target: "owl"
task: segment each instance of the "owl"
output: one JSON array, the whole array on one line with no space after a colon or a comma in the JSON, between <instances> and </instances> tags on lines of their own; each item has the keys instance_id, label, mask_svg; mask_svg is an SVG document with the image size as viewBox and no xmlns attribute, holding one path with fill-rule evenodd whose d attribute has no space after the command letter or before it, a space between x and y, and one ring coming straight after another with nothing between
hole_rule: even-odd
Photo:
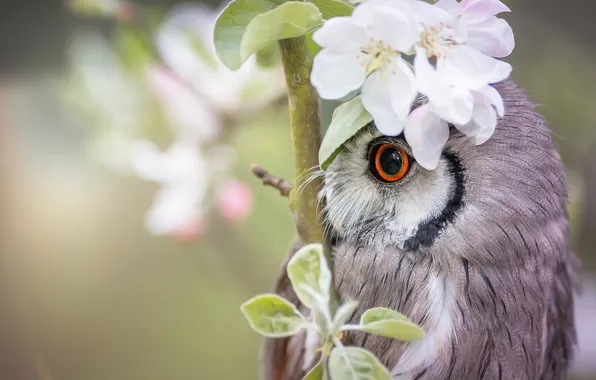
<instances>
[{"instance_id":1,"label":"owl","mask_svg":"<svg viewBox=\"0 0 596 380\"><path fill-rule=\"evenodd\" d=\"M577 261L570 249L566 181L563 165L546 123L520 88L509 80L495 86L504 98L506 114L499 122L491 139L480 146L453 127L437 168L431 171L417 164L404 137L383 136L372 126L365 128L346 143L341 152L325 172L321 196L325 198L326 226L331 240L336 288L342 301L356 300L360 303L350 320L356 324L364 310L373 307L387 307L404 314L426 332L421 341L405 342L359 332L349 333L348 344L364 347L374 353L389 369L394 380L565 380L575 342L573 306ZM300 380L317 359L317 336L306 333L291 338L266 340L262 354L264 378L268 380ZM303 308L292 289L283 271L276 284L276 291Z\"/></svg>"}]
</instances>

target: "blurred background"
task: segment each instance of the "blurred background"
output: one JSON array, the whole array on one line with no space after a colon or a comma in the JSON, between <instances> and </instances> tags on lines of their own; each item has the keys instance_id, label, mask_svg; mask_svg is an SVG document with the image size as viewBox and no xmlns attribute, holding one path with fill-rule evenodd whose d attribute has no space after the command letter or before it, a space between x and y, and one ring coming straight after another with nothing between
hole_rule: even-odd
<instances>
[{"instance_id":1,"label":"blurred background","mask_svg":"<svg viewBox=\"0 0 596 380\"><path fill-rule=\"evenodd\" d=\"M239 305L252 295L269 290L294 233L285 199L260 185L247 171L254 161L280 176L292 178L290 139L283 76L273 54L248 62L239 72L229 73L214 59L209 43L213 19L224 4L150 0L133 3L114 0L36 1L2 2L0 13L0 379L78 380L183 379L257 379L259 337L249 329L239 311ZM505 16L516 32L517 48L508 60L514 65L513 77L538 104L551 124L568 170L575 249L583 259L584 292L576 304L581 349L574 365L574 379L596 379L596 137L596 24L592 20L596 7L593 0L507 0L514 13ZM323 118L328 121L335 104L324 103Z\"/></svg>"}]
</instances>

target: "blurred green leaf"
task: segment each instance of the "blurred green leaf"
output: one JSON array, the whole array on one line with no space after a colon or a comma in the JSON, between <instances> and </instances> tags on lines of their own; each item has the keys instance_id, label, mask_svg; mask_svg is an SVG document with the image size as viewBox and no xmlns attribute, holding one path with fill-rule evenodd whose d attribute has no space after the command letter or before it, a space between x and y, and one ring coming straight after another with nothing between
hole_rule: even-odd
<instances>
[{"instance_id":1,"label":"blurred green leaf","mask_svg":"<svg viewBox=\"0 0 596 380\"><path fill-rule=\"evenodd\" d=\"M249 56L275 42L284 39L302 36L313 28L322 24L322 15L315 5L309 3L297 1L289 1L273 9L256 16L248 23L240 45L240 56L241 62L244 62Z\"/></svg>"},{"instance_id":2,"label":"blurred green leaf","mask_svg":"<svg viewBox=\"0 0 596 380\"><path fill-rule=\"evenodd\" d=\"M165 20L167 16L167 9L157 6L142 6L137 8L142 14L146 22L146 27L152 30L157 30Z\"/></svg>"},{"instance_id":3,"label":"blurred green leaf","mask_svg":"<svg viewBox=\"0 0 596 380\"><path fill-rule=\"evenodd\" d=\"M334 111L331 123L323 139L319 153L319 162L322 170L326 170L341 150L342 145L353 136L361 129L373 121L372 117L366 110L362 104L360 95L351 100L338 106Z\"/></svg>"},{"instance_id":4,"label":"blurred green leaf","mask_svg":"<svg viewBox=\"0 0 596 380\"><path fill-rule=\"evenodd\" d=\"M329 374L331 379L336 380L391 380L391 375L385 366L370 352L363 348L357 347L335 347L331 352L329 360Z\"/></svg>"},{"instance_id":5,"label":"blurred green leaf","mask_svg":"<svg viewBox=\"0 0 596 380\"><path fill-rule=\"evenodd\" d=\"M137 31L125 26L120 26L115 30L115 34L114 38L117 51L124 65L129 69L136 73L140 72L146 68L147 63L151 61L153 57L153 53L145 40L139 35Z\"/></svg>"},{"instance_id":6,"label":"blurred green leaf","mask_svg":"<svg viewBox=\"0 0 596 380\"><path fill-rule=\"evenodd\" d=\"M312 309L320 310L328 305L331 280L331 273L324 256L323 252L323 248L321 244L310 244L301 248L290 260L287 266L287 270L288 276L297 295L304 305Z\"/></svg>"},{"instance_id":7,"label":"blurred green leaf","mask_svg":"<svg viewBox=\"0 0 596 380\"><path fill-rule=\"evenodd\" d=\"M323 380L324 373L323 369L324 369L322 360L319 360L319 362L304 376L302 380Z\"/></svg>"},{"instance_id":8,"label":"blurred green leaf","mask_svg":"<svg viewBox=\"0 0 596 380\"><path fill-rule=\"evenodd\" d=\"M324 19L329 19L335 17L350 16L352 13L354 8L353 6L338 0L307 0L316 5L322 14Z\"/></svg>"},{"instance_id":9,"label":"blurred green leaf","mask_svg":"<svg viewBox=\"0 0 596 380\"><path fill-rule=\"evenodd\" d=\"M305 319L299 312L294 305L285 299L275 294L263 294L252 298L244 303L241 307L242 312L253 330L264 336L271 337L286 337L296 334L306 323Z\"/></svg>"},{"instance_id":10,"label":"blurred green leaf","mask_svg":"<svg viewBox=\"0 0 596 380\"><path fill-rule=\"evenodd\" d=\"M403 315L391 309L379 307L367 310L362 316L359 326L346 326L352 329L363 331L374 334L388 337L404 341L421 340L424 336L424 331L415 324L410 321Z\"/></svg>"},{"instance_id":11,"label":"blurred green leaf","mask_svg":"<svg viewBox=\"0 0 596 380\"><path fill-rule=\"evenodd\" d=\"M97 0L68 0L67 3L68 8L73 12L79 15L89 17L98 17L111 16L115 15L118 10L119 5L116 3L111 3L103 1Z\"/></svg>"},{"instance_id":12,"label":"blurred green leaf","mask_svg":"<svg viewBox=\"0 0 596 380\"><path fill-rule=\"evenodd\" d=\"M274 8L283 2L280 0L238 0L230 2L218 17L215 25L214 36L214 43L217 54L222 62L230 69L236 70L241 66L242 62L240 55L240 46L247 26L254 17L258 15Z\"/></svg>"}]
</instances>

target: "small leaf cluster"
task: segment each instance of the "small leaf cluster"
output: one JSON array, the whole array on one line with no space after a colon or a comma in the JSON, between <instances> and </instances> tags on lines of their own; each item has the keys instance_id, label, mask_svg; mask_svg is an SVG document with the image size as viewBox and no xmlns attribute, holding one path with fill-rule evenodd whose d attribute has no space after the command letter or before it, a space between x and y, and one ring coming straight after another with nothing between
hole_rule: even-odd
<instances>
[{"instance_id":1,"label":"small leaf cluster","mask_svg":"<svg viewBox=\"0 0 596 380\"><path fill-rule=\"evenodd\" d=\"M220 14L215 26L214 43L217 54L222 62L231 70L237 70L251 55L256 54L259 63L268 62L270 66L279 57L277 44L280 40L305 36L311 56L315 56L321 48L312 39L312 33L327 20L334 17L351 16L354 6L339 0L319 0L297 1L269 0L233 0ZM343 104L334 113L332 123L328 128L319 153L319 163L324 171L340 151L343 144L359 130L372 122L372 118L362 105L359 96L351 101Z\"/></svg>"},{"instance_id":2,"label":"small leaf cluster","mask_svg":"<svg viewBox=\"0 0 596 380\"><path fill-rule=\"evenodd\" d=\"M253 330L264 336L272 338L288 337L296 334L303 329L312 330L319 334L321 345L321 359L309 373L305 376L304 380L355 380L364 379L387 380L391 379L389 372L371 352L359 347L345 347L338 336L347 331L361 331L392 338L409 341L421 339L424 335L423 331L404 316L393 310L385 308L375 308L367 310L363 313L358 324L347 324L358 305L358 301L349 301L340 306L334 314L331 310L331 288L332 276L323 253L323 247L319 244L310 244L299 250L288 263L287 272L293 288L302 304L311 311L308 318L300 312L293 303L275 294L261 294L242 304L241 310Z\"/></svg>"},{"instance_id":3,"label":"small leaf cluster","mask_svg":"<svg viewBox=\"0 0 596 380\"><path fill-rule=\"evenodd\" d=\"M314 30L323 24L324 20L334 17L351 15L353 8L352 6L337 0L288 1L278 0L232 0L219 16L215 26L214 41L216 51L221 61L232 70L237 70L254 52L258 55L270 53L276 46L277 41L285 39L311 35ZM309 45L314 56L319 49L311 40Z\"/></svg>"}]
</instances>

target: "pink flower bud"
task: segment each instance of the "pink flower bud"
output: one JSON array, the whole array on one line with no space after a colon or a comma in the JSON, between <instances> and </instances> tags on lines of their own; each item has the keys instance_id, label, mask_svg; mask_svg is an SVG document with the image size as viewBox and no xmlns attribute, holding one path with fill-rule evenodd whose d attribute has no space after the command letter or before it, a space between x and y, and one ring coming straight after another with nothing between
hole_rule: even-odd
<instances>
[{"instance_id":1,"label":"pink flower bud","mask_svg":"<svg viewBox=\"0 0 596 380\"><path fill-rule=\"evenodd\" d=\"M181 226L176 230L172 232L171 236L177 241L183 243L187 243L194 242L204 235L207 229L207 222L203 219L198 219Z\"/></svg>"},{"instance_id":2,"label":"pink flower bud","mask_svg":"<svg viewBox=\"0 0 596 380\"><path fill-rule=\"evenodd\" d=\"M126 1L122 2L117 12L117 18L120 22L131 23L135 21L138 15L137 10L134 4L130 2Z\"/></svg>"},{"instance_id":3,"label":"pink flower bud","mask_svg":"<svg viewBox=\"0 0 596 380\"><path fill-rule=\"evenodd\" d=\"M223 218L232 222L237 222L242 220L248 216L252 210L253 202L253 193L251 188L244 183L233 179L222 186L218 193L217 200L218 209Z\"/></svg>"}]
</instances>

